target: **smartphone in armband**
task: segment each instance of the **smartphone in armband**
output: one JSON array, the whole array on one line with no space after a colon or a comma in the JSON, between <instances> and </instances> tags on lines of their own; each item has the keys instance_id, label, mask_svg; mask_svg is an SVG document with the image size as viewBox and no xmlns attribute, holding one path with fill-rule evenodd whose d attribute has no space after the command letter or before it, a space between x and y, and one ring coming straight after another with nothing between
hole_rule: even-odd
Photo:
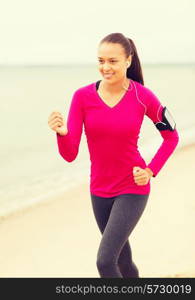
<instances>
[{"instance_id":1,"label":"smartphone in armband","mask_svg":"<svg viewBox=\"0 0 195 300\"><path fill-rule=\"evenodd\" d=\"M172 116L166 107L164 107L162 113L162 121L160 122L154 123L158 130L160 131L165 130L169 130L173 131L175 129L176 125L176 124Z\"/></svg>"}]
</instances>

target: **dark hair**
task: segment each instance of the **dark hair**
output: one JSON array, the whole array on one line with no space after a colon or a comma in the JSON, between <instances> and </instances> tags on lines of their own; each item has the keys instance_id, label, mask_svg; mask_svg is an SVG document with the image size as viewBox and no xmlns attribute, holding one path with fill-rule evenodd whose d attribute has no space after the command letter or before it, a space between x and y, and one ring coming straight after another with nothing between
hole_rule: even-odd
<instances>
[{"instance_id":1,"label":"dark hair","mask_svg":"<svg viewBox=\"0 0 195 300\"><path fill-rule=\"evenodd\" d=\"M124 49L127 58L130 54L132 57L131 65L128 67L126 75L128 79L129 78L132 79L144 85L144 81L143 77L142 70L140 62L134 42L130 38L126 38L122 33L112 33L108 35L101 40L100 43L101 44L105 42L110 43L119 43Z\"/></svg>"}]
</instances>

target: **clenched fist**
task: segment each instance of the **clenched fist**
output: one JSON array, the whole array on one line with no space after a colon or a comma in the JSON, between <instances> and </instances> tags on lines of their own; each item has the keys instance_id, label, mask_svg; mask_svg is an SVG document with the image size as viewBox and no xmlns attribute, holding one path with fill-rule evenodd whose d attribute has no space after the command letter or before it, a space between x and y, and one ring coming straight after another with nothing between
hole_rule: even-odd
<instances>
[{"instance_id":1,"label":"clenched fist","mask_svg":"<svg viewBox=\"0 0 195 300\"><path fill-rule=\"evenodd\" d=\"M48 119L48 124L50 128L61 135L66 135L68 132L67 126L65 124L63 117L61 113L57 111L55 111L51 113Z\"/></svg>"},{"instance_id":2,"label":"clenched fist","mask_svg":"<svg viewBox=\"0 0 195 300\"><path fill-rule=\"evenodd\" d=\"M152 176L153 176L153 172L148 168L143 169L139 167L136 167L136 165L133 169L133 174L135 183L138 185L146 185L149 181Z\"/></svg>"}]
</instances>

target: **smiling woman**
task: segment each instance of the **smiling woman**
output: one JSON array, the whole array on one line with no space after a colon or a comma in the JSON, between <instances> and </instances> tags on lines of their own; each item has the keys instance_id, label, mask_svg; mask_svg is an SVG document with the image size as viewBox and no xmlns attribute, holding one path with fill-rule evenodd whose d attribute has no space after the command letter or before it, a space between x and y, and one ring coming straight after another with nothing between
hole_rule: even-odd
<instances>
[{"instance_id":1,"label":"smiling woman","mask_svg":"<svg viewBox=\"0 0 195 300\"><path fill-rule=\"evenodd\" d=\"M150 192L150 179L156 176L176 147L179 138L176 128L172 131L170 126L158 126L169 121L164 119L164 107L158 98L149 88L145 87L140 63L134 43L120 33L112 33L104 38L100 43L98 48L99 70L103 79L89 84L76 90L73 96L66 124L60 112L53 112L49 118L49 125L56 133L59 153L66 161L71 162L77 157L84 124L91 164L90 183L90 193L93 210L98 226L102 234L102 238L97 256L97 267L101 277L139 277L139 271L133 261L131 249L128 238L139 220L145 208ZM163 139L162 144L149 164L145 162L138 149L138 140L141 127L145 114L156 125Z\"/></svg>"},{"instance_id":2,"label":"smiling woman","mask_svg":"<svg viewBox=\"0 0 195 300\"><path fill-rule=\"evenodd\" d=\"M105 78L111 78L112 75L117 75L119 79L119 75L123 75L123 78L126 70L127 64L130 65L130 62L131 58L125 61L124 52L122 47L118 44L106 43L104 43L100 45L99 50L99 55L102 55L98 57L99 61L99 70ZM115 54L115 58L109 57L113 55L111 54ZM116 81L117 77L115 77Z\"/></svg>"},{"instance_id":3,"label":"smiling woman","mask_svg":"<svg viewBox=\"0 0 195 300\"><path fill-rule=\"evenodd\" d=\"M124 48L122 47L120 43L106 42L104 40L100 43L98 51L99 70L105 80L100 81L99 84L98 93L100 97L105 103L111 107L115 106L116 104L120 102L123 98L125 94L125 90L128 90L128 86L131 88L130 84L130 80L126 77L126 73L127 69L131 66L133 51L131 52L132 54L128 56L125 52Z\"/></svg>"},{"instance_id":4,"label":"smiling woman","mask_svg":"<svg viewBox=\"0 0 195 300\"><path fill-rule=\"evenodd\" d=\"M102 75L104 79L100 84L100 91L103 85L105 86L104 90L108 93L113 94L121 93L123 89L127 89L127 86L129 86L129 81L126 79L130 78L144 84L140 61L138 57L136 48L132 40L125 38L121 38L120 34L114 36L106 38L99 43L98 52L99 70Z\"/></svg>"}]
</instances>

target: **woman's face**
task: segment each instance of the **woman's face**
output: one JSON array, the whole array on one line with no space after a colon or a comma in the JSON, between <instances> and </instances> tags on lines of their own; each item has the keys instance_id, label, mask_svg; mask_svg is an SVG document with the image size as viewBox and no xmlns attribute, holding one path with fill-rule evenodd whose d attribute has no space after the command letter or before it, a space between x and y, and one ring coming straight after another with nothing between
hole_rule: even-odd
<instances>
[{"instance_id":1,"label":"woman's face","mask_svg":"<svg viewBox=\"0 0 195 300\"><path fill-rule=\"evenodd\" d=\"M118 82L122 80L126 77L127 66L127 62L131 63L131 57L126 58L123 47L119 44L113 43L109 43L105 42L101 44L100 43L98 50L98 54L99 70L105 81L106 81L110 83L114 83Z\"/></svg>"}]
</instances>

